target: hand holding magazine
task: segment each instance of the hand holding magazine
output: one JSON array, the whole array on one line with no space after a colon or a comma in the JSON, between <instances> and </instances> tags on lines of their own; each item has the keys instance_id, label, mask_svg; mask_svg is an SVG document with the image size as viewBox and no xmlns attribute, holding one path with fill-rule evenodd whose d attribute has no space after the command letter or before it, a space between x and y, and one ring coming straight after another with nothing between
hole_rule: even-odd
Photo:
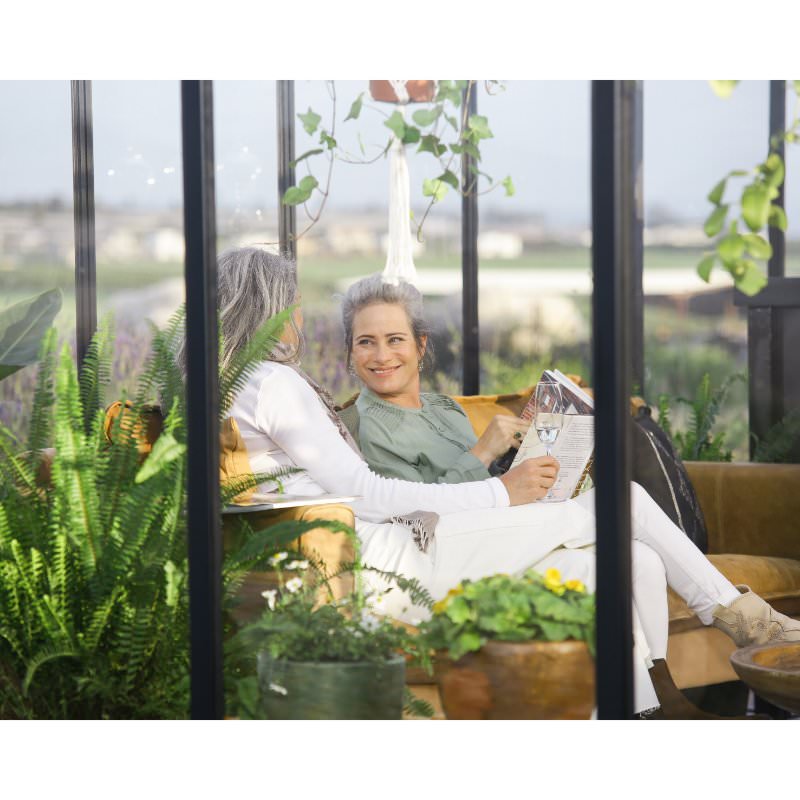
<instances>
[{"instance_id":1,"label":"hand holding magazine","mask_svg":"<svg viewBox=\"0 0 800 800\"><path fill-rule=\"evenodd\" d=\"M594 450L594 408L592 398L559 370L544 370L540 381L552 381L558 384L561 392L563 417L562 428L555 442L551 447L551 454L560 462L560 470L555 484L552 488L550 500L561 501L566 500L578 494L591 466ZM547 454L545 446L540 440L535 425L535 404L533 395L520 416L533 422L521 444L511 465L513 467L527 459Z\"/></svg>"}]
</instances>

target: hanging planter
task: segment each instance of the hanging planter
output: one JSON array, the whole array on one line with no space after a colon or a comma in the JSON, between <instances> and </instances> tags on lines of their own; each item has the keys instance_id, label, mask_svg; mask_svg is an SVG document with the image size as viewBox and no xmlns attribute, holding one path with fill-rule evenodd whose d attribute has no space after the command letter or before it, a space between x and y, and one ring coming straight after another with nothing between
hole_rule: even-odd
<instances>
[{"instance_id":1,"label":"hanging planter","mask_svg":"<svg viewBox=\"0 0 800 800\"><path fill-rule=\"evenodd\" d=\"M437 81L431 80L410 80L403 82L405 91L409 97L406 99L399 98L394 85L399 81L381 80L369 80L369 87L370 94L374 101L395 103L404 102L432 102L435 98Z\"/></svg>"}]
</instances>

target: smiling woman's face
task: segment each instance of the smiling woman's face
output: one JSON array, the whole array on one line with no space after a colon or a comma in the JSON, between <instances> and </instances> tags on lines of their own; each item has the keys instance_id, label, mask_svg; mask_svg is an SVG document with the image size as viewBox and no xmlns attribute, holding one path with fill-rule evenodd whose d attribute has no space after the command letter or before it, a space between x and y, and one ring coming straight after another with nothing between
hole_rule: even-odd
<instances>
[{"instance_id":1,"label":"smiling woman's face","mask_svg":"<svg viewBox=\"0 0 800 800\"><path fill-rule=\"evenodd\" d=\"M351 356L351 363L357 375L370 390L383 399L401 406L416 408L421 406L419 395L419 362L424 354L427 337L422 337L421 350L415 341L407 315L402 305L391 303L376 303L360 309L353 317L353 342Z\"/></svg>"}]
</instances>

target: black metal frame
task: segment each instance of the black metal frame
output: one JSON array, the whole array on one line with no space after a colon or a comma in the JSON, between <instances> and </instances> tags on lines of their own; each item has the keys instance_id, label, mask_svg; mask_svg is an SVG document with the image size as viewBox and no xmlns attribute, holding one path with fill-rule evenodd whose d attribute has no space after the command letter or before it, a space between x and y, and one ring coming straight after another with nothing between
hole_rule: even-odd
<instances>
[{"instance_id":1,"label":"black metal frame","mask_svg":"<svg viewBox=\"0 0 800 800\"><path fill-rule=\"evenodd\" d=\"M597 81L592 83L593 375L596 402L597 622L597 697L599 718L628 718L632 712L633 689L628 400L632 375L643 389L641 260L641 173L642 91L638 81ZM212 86L210 81L185 81L181 84L186 255L188 457L192 712L194 718L221 718L223 714L221 596L221 545L218 482L218 407L215 225ZM781 413L780 392L774 390L784 346L775 315L779 310L800 307L800 278L784 278L785 244L782 232L769 229L773 249L768 287L753 299L736 292L736 304L748 306L751 383L751 428L757 431ZM91 82L71 81L72 111L76 310L79 365L97 324ZM479 392L477 200L474 193L462 201L464 359L464 393ZM289 162L294 158L293 81L278 81L279 193L295 181ZM785 81L771 81L770 133L782 130L785 123ZM296 258L294 209L280 205L281 248ZM477 111L475 92L471 91L469 112ZM465 156L464 184L472 179Z\"/></svg>"},{"instance_id":2,"label":"black metal frame","mask_svg":"<svg viewBox=\"0 0 800 800\"><path fill-rule=\"evenodd\" d=\"M478 305L478 252L477 247L478 227L477 177L470 168L476 165L472 156L464 151L462 155L462 186L464 190L462 197L462 331L463 345L462 390L464 395L480 394L480 347ZM467 106L467 118L477 113L477 85L475 81L470 88L463 91L463 101ZM474 184L473 190L466 190Z\"/></svg>"},{"instance_id":3,"label":"black metal frame","mask_svg":"<svg viewBox=\"0 0 800 800\"><path fill-rule=\"evenodd\" d=\"M296 262L297 256L296 231L296 207L282 204L282 199L287 189L295 184L295 169L293 165L295 157L295 109L294 80L277 80L276 85L278 161L278 207L280 251Z\"/></svg>"},{"instance_id":4,"label":"black metal frame","mask_svg":"<svg viewBox=\"0 0 800 800\"><path fill-rule=\"evenodd\" d=\"M97 328L95 218L93 149L92 92L91 81L72 80L71 85L74 242L75 258L76 332L76 352L77 364L81 369L90 341Z\"/></svg>"},{"instance_id":5,"label":"black metal frame","mask_svg":"<svg viewBox=\"0 0 800 800\"><path fill-rule=\"evenodd\" d=\"M631 275L634 229L621 215L635 206L635 183L629 169L636 113L637 84L630 81L592 81L592 260L594 281L593 300L593 379L595 394L595 466L597 538L596 586L597 656L597 706L599 719L629 719L633 713L633 647L631 581L631 529L630 498L631 456L629 402L631 368L630 349Z\"/></svg>"},{"instance_id":6,"label":"black metal frame","mask_svg":"<svg viewBox=\"0 0 800 800\"><path fill-rule=\"evenodd\" d=\"M189 564L191 673L191 712L194 719L222 719L224 712L222 658L222 547L220 523L219 470L219 436L217 287L212 83L208 81L181 81L184 200L187 368L186 385L187 415L188 552Z\"/></svg>"}]
</instances>

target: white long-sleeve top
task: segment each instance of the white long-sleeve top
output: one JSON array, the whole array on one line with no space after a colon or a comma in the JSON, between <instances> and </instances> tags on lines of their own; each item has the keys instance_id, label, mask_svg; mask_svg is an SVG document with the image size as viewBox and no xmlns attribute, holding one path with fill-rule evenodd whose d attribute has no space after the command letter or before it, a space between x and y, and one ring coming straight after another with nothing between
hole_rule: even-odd
<instances>
[{"instance_id":1,"label":"white long-sleeve top","mask_svg":"<svg viewBox=\"0 0 800 800\"><path fill-rule=\"evenodd\" d=\"M416 483L381 477L371 471L366 463L353 451L329 417L320 397L292 368L273 362L264 362L251 377L232 405L230 414L237 420L254 473L267 472L280 467L293 466L302 468L305 472L287 477L283 482L288 493L311 496L327 493L361 496L352 504L356 517L369 522L383 522L396 515L405 515L417 510L434 511L440 514L509 506L509 498L505 487L498 478L452 485Z\"/></svg>"}]
</instances>

